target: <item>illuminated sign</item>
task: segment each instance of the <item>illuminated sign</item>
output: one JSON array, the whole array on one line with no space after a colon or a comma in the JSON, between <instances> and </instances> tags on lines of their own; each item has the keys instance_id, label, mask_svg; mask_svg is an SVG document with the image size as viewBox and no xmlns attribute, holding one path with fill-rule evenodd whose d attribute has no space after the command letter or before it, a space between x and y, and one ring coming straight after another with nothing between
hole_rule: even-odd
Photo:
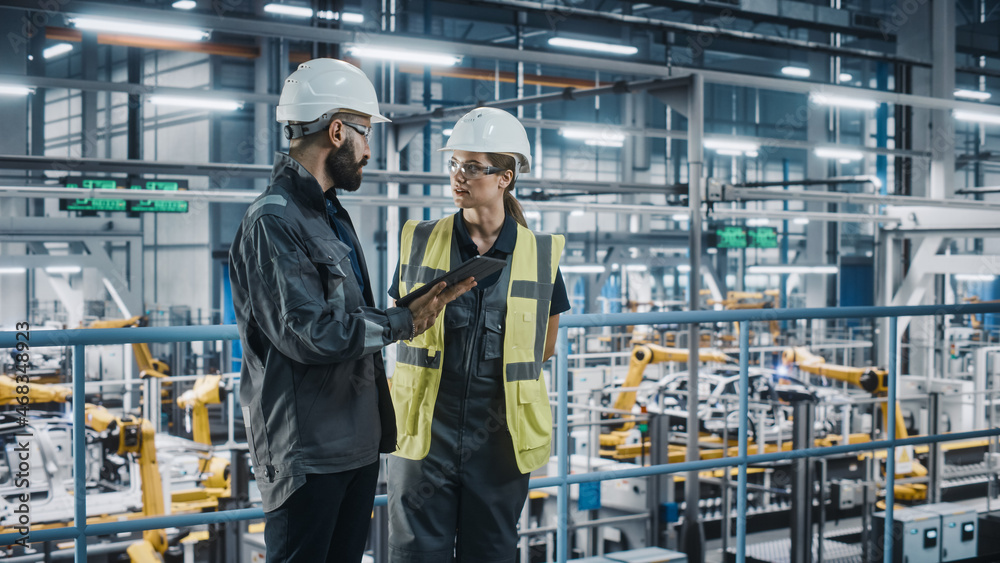
<instances>
[{"instance_id":1,"label":"illuminated sign","mask_svg":"<svg viewBox=\"0 0 1000 563\"><path fill-rule=\"evenodd\" d=\"M747 228L748 242L747 247L752 248L778 248L778 242L776 229L764 227Z\"/></svg>"},{"instance_id":2,"label":"illuminated sign","mask_svg":"<svg viewBox=\"0 0 1000 563\"><path fill-rule=\"evenodd\" d=\"M732 248L747 248L747 238L745 229L737 226L724 226L715 230L716 239L715 244L716 247L725 249Z\"/></svg>"},{"instance_id":3,"label":"illuminated sign","mask_svg":"<svg viewBox=\"0 0 1000 563\"><path fill-rule=\"evenodd\" d=\"M764 248L778 248L777 230L773 228L761 227L744 228L740 226L720 226L710 232L709 243L715 247L721 249Z\"/></svg>"},{"instance_id":4,"label":"illuminated sign","mask_svg":"<svg viewBox=\"0 0 1000 563\"><path fill-rule=\"evenodd\" d=\"M150 200L128 200L128 212L179 213L188 213L188 201L152 199ZM187 180L150 180L131 185L131 189L137 189L171 191L187 190Z\"/></svg>"},{"instance_id":5,"label":"illuminated sign","mask_svg":"<svg viewBox=\"0 0 1000 563\"><path fill-rule=\"evenodd\" d=\"M73 211L86 211L90 212L103 211L127 211L126 200L98 198L82 198L80 199L60 199L60 210ZM72 180L65 185L69 188L76 188L110 190L117 190L117 181L113 179L83 179L81 180Z\"/></svg>"}]
</instances>

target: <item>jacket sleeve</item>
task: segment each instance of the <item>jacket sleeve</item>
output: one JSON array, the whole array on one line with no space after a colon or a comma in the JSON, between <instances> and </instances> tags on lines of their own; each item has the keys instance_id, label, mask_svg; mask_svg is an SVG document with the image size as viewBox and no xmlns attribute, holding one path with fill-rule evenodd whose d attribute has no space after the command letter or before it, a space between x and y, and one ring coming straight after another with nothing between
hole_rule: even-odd
<instances>
[{"instance_id":1,"label":"jacket sleeve","mask_svg":"<svg viewBox=\"0 0 1000 563\"><path fill-rule=\"evenodd\" d=\"M412 331L412 315L408 309L395 307L383 311L372 307L360 307L352 311L346 311L342 286L335 287L333 297L326 299L322 280L316 266L310 259L301 239L280 216L267 215L259 218L246 233L242 242L249 293L252 305L253 317L263 332L281 353L296 361L307 364L320 364L354 360L379 351L392 342L409 337Z\"/></svg>"}]
</instances>

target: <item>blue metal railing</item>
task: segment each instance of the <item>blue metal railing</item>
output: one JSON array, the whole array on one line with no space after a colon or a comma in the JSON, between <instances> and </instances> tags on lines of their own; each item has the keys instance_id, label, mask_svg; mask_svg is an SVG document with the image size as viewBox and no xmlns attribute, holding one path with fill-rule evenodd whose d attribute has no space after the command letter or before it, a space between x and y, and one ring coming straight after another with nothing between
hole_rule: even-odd
<instances>
[{"instance_id":1,"label":"blue metal railing","mask_svg":"<svg viewBox=\"0 0 1000 563\"><path fill-rule=\"evenodd\" d=\"M894 468L896 447L998 436L1000 428L903 439L895 439L897 360L897 317L990 313L1000 313L1000 304L981 303L949 306L861 307L809 309L712 311L580 315L565 315L560 320L556 361L558 395L556 440L559 475L532 480L531 488L558 487L557 562L564 563L568 556L567 530L569 486L578 483L707 470L738 466L737 500L737 563L745 562L747 467L752 464L886 449L886 521L891 523L894 500ZM738 455L714 460L695 460L637 468L570 475L568 464L568 328L656 324L740 322L740 405ZM748 455L747 441L749 321L854 318L889 317L889 333L892 349L888 367L888 440ZM75 517L74 526L31 532L30 541L75 540L76 563L86 562L86 537L171 527L180 527L263 518L263 511L258 508L206 513L167 516L100 524L86 525L84 409L76 406L73 412ZM74 346L73 397L84 397L85 345L224 340L238 339L236 326L221 326L69 330L65 331L32 331L31 346ZM16 332L0 332L0 349L16 346ZM885 534L883 558L886 563L892 560L892 537ZM0 535L0 545L8 545L21 538L19 533ZM385 505L386 497L376 496L376 505Z\"/></svg>"}]
</instances>

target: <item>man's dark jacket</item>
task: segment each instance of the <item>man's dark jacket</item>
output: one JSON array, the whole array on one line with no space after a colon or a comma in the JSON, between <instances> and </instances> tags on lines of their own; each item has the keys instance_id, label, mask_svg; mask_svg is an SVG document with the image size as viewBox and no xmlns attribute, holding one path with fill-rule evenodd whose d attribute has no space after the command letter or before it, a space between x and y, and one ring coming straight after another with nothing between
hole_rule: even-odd
<instances>
[{"instance_id":1,"label":"man's dark jacket","mask_svg":"<svg viewBox=\"0 0 1000 563\"><path fill-rule=\"evenodd\" d=\"M361 246L349 224L365 287L362 292L349 258L350 247L338 239L329 222L323 190L313 176L289 155L277 154L269 187L248 208L229 253L233 301L243 349L240 397L254 469L265 511L276 510L305 480L305 474L346 472L376 462L379 453L396 450L396 426L381 354L383 346L411 335L413 318L407 308L375 309Z\"/></svg>"}]
</instances>

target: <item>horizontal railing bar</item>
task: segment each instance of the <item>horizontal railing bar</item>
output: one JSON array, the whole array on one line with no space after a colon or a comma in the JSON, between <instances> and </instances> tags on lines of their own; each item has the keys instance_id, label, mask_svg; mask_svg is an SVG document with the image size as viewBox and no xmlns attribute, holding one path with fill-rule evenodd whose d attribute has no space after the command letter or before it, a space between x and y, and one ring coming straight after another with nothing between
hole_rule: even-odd
<instances>
[{"instance_id":1,"label":"horizontal railing bar","mask_svg":"<svg viewBox=\"0 0 1000 563\"><path fill-rule=\"evenodd\" d=\"M566 315L560 318L560 327L596 327L650 324L677 324L783 320L929 316L963 314L1000 313L1000 303L977 303L972 304L904 306L898 307L856 307L701 311ZM199 341L232 340L239 338L236 325L195 325L197 326L58 330L34 330L30 332L32 346L50 346ZM15 331L0 332L0 347L13 347L18 342Z\"/></svg>"},{"instance_id":2,"label":"horizontal railing bar","mask_svg":"<svg viewBox=\"0 0 1000 563\"><path fill-rule=\"evenodd\" d=\"M713 460L704 460L656 465L638 468L600 471L589 473L568 475L564 481L558 477L546 477L532 480L529 486L533 489L557 486L564 483L573 484L588 482L641 477L695 471L703 471L746 464L751 465L804 458L823 457L840 454L877 450L910 445L916 445L963 440L985 437L1000 436L1000 428L986 430L902 439L823 447L818 447L743 456L725 457Z\"/></svg>"},{"instance_id":3,"label":"horizontal railing bar","mask_svg":"<svg viewBox=\"0 0 1000 563\"><path fill-rule=\"evenodd\" d=\"M141 531L151 529L176 528L200 525L260 519L264 518L264 511L258 507L211 512L141 518L120 522L114 522L86 525L85 536L101 536ZM29 532L29 542L48 541L61 541L73 539L79 535L76 526L70 526ZM0 534L0 546L11 544L22 537L17 533ZM373 506L385 506L387 502L387 495L376 495Z\"/></svg>"}]
</instances>

